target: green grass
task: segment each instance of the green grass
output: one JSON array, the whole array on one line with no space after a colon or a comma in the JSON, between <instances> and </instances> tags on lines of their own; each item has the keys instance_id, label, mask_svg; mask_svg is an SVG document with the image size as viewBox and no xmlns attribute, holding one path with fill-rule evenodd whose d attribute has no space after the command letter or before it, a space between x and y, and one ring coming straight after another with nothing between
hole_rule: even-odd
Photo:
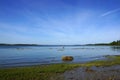
<instances>
[{"instance_id":1,"label":"green grass","mask_svg":"<svg viewBox=\"0 0 120 80\"><path fill-rule=\"evenodd\" d=\"M47 79L52 80L54 80L56 77L56 80L61 80L58 75L59 75L65 71L68 70L72 69L76 67L78 67L78 65L74 64L73 65L69 64L55 64L51 65L40 66L28 67L21 67L17 68L5 69L0 69L0 80L49 80Z\"/></svg>"},{"instance_id":2,"label":"green grass","mask_svg":"<svg viewBox=\"0 0 120 80\"><path fill-rule=\"evenodd\" d=\"M0 80L63 80L63 77L62 76L58 76L67 70L70 70L77 67L83 66L87 67L94 66L104 66L119 65L120 63L120 56L105 56L109 59L107 60L102 61L104 60L102 60L89 62L84 64L59 64L45 65L39 66L23 67L14 68L4 69L0 69Z\"/></svg>"},{"instance_id":3,"label":"green grass","mask_svg":"<svg viewBox=\"0 0 120 80\"><path fill-rule=\"evenodd\" d=\"M100 60L92 61L81 65L84 66L88 67L95 66L99 66L97 67L102 66L109 66L116 65L120 65L120 56L119 55L109 56L109 55L104 57L106 57L106 60Z\"/></svg>"}]
</instances>

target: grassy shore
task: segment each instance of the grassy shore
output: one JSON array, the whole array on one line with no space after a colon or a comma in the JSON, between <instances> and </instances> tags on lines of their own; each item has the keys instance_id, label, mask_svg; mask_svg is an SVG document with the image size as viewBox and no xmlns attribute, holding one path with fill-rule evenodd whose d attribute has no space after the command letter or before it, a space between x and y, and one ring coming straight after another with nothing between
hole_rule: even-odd
<instances>
[{"instance_id":1,"label":"grassy shore","mask_svg":"<svg viewBox=\"0 0 120 80\"><path fill-rule=\"evenodd\" d=\"M116 56L118 55L114 56L106 56L107 60L104 60L94 61L82 64L58 64L44 65L38 66L24 67L12 68L4 69L0 69L0 80L49 80L47 79L52 80L65 80L60 76L59 75L61 74L68 70L69 70L73 69L77 67L81 67L82 65L82 67L86 66L84 67L99 66L106 66L119 65L120 63L120 56Z\"/></svg>"}]
</instances>

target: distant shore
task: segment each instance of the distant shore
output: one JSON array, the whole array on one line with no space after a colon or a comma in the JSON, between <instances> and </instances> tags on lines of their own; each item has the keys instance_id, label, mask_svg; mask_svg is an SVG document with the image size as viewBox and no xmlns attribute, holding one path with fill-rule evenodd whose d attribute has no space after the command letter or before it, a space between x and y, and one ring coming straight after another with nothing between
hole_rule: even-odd
<instances>
[{"instance_id":1,"label":"distant shore","mask_svg":"<svg viewBox=\"0 0 120 80\"><path fill-rule=\"evenodd\" d=\"M65 44L57 45L59 44L54 45L42 44L12 44L4 43L0 43L0 46L120 46L120 40L116 40L118 41L115 41L107 43L102 43L88 44L73 44L75 45L71 44L72 45L68 44L70 45L63 45Z\"/></svg>"},{"instance_id":2,"label":"distant shore","mask_svg":"<svg viewBox=\"0 0 120 80\"><path fill-rule=\"evenodd\" d=\"M100 43L102 44L90 44L78 45L45 45L33 44L0 44L0 46L49 46L47 47L51 46L49 47L53 46L57 46L55 47L59 46L57 47L62 46L66 47L69 46L120 46L120 45L114 45L108 44L104 44Z\"/></svg>"}]
</instances>

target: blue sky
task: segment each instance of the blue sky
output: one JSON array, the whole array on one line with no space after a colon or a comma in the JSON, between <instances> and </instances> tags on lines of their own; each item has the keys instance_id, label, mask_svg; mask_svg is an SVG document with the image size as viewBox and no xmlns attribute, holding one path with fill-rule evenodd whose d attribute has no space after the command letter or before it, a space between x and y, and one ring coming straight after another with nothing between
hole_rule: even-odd
<instances>
[{"instance_id":1,"label":"blue sky","mask_svg":"<svg viewBox=\"0 0 120 80\"><path fill-rule=\"evenodd\" d=\"M0 0L0 43L21 43L50 44L82 44L95 43L110 42L114 40L119 40L120 38L120 0Z\"/></svg>"}]
</instances>

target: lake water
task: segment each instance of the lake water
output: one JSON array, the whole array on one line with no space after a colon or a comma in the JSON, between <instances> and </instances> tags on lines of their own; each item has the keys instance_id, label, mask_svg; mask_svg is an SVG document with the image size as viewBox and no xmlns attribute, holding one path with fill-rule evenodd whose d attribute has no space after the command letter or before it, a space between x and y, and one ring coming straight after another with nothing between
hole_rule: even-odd
<instances>
[{"instance_id":1,"label":"lake water","mask_svg":"<svg viewBox=\"0 0 120 80\"><path fill-rule=\"evenodd\" d=\"M120 55L120 47L115 48L117 47L107 46L65 46L63 49L63 46L0 46L0 68L7 67L24 66L37 65L44 64L61 63L81 63L94 60L104 59L104 55ZM62 56L73 56L74 58L74 60L70 62L65 62L61 60Z\"/></svg>"}]
</instances>

